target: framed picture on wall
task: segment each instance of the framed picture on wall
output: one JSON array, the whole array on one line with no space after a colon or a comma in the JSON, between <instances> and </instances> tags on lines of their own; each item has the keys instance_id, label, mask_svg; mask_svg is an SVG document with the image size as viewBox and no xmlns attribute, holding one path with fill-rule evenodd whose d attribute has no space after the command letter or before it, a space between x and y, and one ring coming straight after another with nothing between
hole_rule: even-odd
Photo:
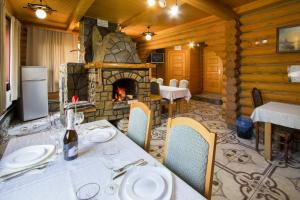
<instances>
[{"instance_id":1,"label":"framed picture on wall","mask_svg":"<svg viewBox=\"0 0 300 200\"><path fill-rule=\"evenodd\" d=\"M277 52L279 53L283 53L300 52L300 25L295 25L297 26L279 27L277 30Z\"/></svg>"},{"instance_id":2,"label":"framed picture on wall","mask_svg":"<svg viewBox=\"0 0 300 200\"><path fill-rule=\"evenodd\" d=\"M288 67L288 74L289 82L298 83L300 83L300 65L291 65L289 66Z\"/></svg>"}]
</instances>

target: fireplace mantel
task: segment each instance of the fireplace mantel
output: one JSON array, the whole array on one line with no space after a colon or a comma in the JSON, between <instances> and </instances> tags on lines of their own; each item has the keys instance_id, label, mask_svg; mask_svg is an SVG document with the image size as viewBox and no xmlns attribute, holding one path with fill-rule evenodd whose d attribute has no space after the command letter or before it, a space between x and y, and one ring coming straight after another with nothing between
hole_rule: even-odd
<instances>
[{"instance_id":1,"label":"fireplace mantel","mask_svg":"<svg viewBox=\"0 0 300 200\"><path fill-rule=\"evenodd\" d=\"M85 65L85 68L88 69L98 69L107 68L111 69L113 68L120 69L145 69L156 68L156 65L151 63L132 64L128 63L105 63L97 62L93 62Z\"/></svg>"}]
</instances>

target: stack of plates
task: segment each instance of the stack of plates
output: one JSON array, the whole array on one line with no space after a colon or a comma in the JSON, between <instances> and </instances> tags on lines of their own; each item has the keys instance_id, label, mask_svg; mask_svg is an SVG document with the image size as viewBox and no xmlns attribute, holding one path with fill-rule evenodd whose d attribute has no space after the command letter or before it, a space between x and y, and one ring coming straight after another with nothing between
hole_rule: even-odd
<instances>
[{"instance_id":1,"label":"stack of plates","mask_svg":"<svg viewBox=\"0 0 300 200\"><path fill-rule=\"evenodd\" d=\"M7 175L19 172L26 169L29 169L42 164L48 162L50 158L51 158L55 151L55 146L53 145L33 145L35 146L30 146L19 149L10 154L2 159L1 164L0 178L1 177L7 176Z\"/></svg>"},{"instance_id":2,"label":"stack of plates","mask_svg":"<svg viewBox=\"0 0 300 200\"><path fill-rule=\"evenodd\" d=\"M117 133L117 131L115 129L111 128L107 128L103 129L99 128L95 128L95 129L88 131L87 132L86 137L87 141L94 143L103 143L108 141L112 139Z\"/></svg>"},{"instance_id":3,"label":"stack of plates","mask_svg":"<svg viewBox=\"0 0 300 200\"><path fill-rule=\"evenodd\" d=\"M128 171L121 184L119 192L119 198L122 200L139 200L141 199L146 200L170 200L172 195L172 189L173 183L172 176L170 172L164 168L158 167L145 166L143 167L135 167Z\"/></svg>"}]
</instances>

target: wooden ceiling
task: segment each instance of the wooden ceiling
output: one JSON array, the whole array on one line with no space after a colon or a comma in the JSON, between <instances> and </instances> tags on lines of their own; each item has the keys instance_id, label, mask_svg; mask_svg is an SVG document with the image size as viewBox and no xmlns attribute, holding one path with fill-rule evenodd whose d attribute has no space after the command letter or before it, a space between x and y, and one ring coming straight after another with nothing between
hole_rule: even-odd
<instances>
[{"instance_id":1,"label":"wooden ceiling","mask_svg":"<svg viewBox=\"0 0 300 200\"><path fill-rule=\"evenodd\" d=\"M98 18L121 24L121 25L126 33L135 37L139 37L142 32L146 31L147 26L151 25L151 31L157 32L177 25L189 22L212 15L214 15L226 19L235 17L235 13L231 10L236 7L255 1L253 0L178 0L178 4L180 5L180 13L178 17L174 18L170 18L168 14L168 8L163 9L158 6L151 8L147 7L146 0L48 0L46 1L48 5L57 11L48 16L45 20L41 20L37 19L32 11L23 8L28 3L38 3L38 0L7 0L11 7L15 16L25 23L31 23L66 30L78 30L78 23L75 23L83 16L89 16L94 18ZM167 0L167 6L173 5L176 0Z\"/></svg>"}]
</instances>

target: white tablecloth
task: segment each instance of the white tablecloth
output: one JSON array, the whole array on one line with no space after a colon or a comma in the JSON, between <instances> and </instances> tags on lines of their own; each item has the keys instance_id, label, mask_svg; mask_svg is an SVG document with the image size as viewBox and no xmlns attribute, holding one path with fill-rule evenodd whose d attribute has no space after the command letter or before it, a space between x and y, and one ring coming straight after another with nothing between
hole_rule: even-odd
<instances>
[{"instance_id":1,"label":"white tablecloth","mask_svg":"<svg viewBox=\"0 0 300 200\"><path fill-rule=\"evenodd\" d=\"M29 200L76 200L75 191L82 185L93 182L100 184L101 190L101 194L100 199L119 199L117 193L113 196L107 195L104 191L110 175L109 171L103 164L103 153L106 149L110 149L114 146L120 148L120 154L116 155L116 159L127 161L133 161L142 158L146 160L151 165L163 166L159 162L130 140L123 133L119 132L111 141L100 144L94 144L85 142L81 135L79 138L79 157L73 161L64 161L61 154L54 163L47 167L43 173L33 174L28 174L0 184L0 200L15 200L20 199ZM14 138L10 141L4 154L4 157L15 150L29 145L54 143L54 139L49 136L49 132ZM206 199L174 174L173 200L183 200L187 199L192 200ZM87 127L94 125L110 125L108 121L104 120L81 125L77 130L80 135ZM60 135L64 135L64 130L62 130ZM120 182L122 178L115 180Z\"/></svg>"},{"instance_id":2,"label":"white tablecloth","mask_svg":"<svg viewBox=\"0 0 300 200\"><path fill-rule=\"evenodd\" d=\"M181 98L185 98L185 100L189 101L191 97L191 93L190 93L189 89L185 88L181 88L166 86L162 86L161 84L160 89L160 93L161 97L170 100L172 102L176 99Z\"/></svg>"},{"instance_id":3,"label":"white tablecloth","mask_svg":"<svg viewBox=\"0 0 300 200\"><path fill-rule=\"evenodd\" d=\"M300 129L300 106L298 105L289 104L276 102L270 102L268 103L263 105L256 108L253 112L251 116L251 119L255 122L266 122L283 126L291 128Z\"/></svg>"}]
</instances>

